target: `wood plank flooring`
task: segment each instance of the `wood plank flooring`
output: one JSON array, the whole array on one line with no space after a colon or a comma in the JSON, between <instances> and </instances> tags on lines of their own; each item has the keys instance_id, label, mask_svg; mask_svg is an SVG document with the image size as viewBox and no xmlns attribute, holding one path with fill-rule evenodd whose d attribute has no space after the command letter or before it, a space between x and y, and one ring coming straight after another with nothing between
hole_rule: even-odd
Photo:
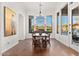
<instances>
[{"instance_id":1,"label":"wood plank flooring","mask_svg":"<svg viewBox=\"0 0 79 59\"><path fill-rule=\"evenodd\" d=\"M19 44L18 44L12 48L7 51L3 53L3 56L78 56L79 55L78 52L77 52L72 49L68 47L67 47L56 40L55 39L51 39L51 46L49 46L45 49L46 48L33 48L32 43L32 39L26 39L24 40L19 42Z\"/></svg>"}]
</instances>

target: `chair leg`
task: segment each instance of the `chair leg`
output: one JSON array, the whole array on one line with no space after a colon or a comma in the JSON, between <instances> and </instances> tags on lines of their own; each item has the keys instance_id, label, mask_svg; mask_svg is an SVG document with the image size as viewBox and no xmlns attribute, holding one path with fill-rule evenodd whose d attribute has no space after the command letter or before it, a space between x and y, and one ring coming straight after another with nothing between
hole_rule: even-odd
<instances>
[{"instance_id":1,"label":"chair leg","mask_svg":"<svg viewBox=\"0 0 79 59\"><path fill-rule=\"evenodd\" d=\"M46 40L42 40L42 47L45 48L47 47L47 41Z\"/></svg>"},{"instance_id":2,"label":"chair leg","mask_svg":"<svg viewBox=\"0 0 79 59\"><path fill-rule=\"evenodd\" d=\"M51 45L49 40L49 42L50 47Z\"/></svg>"},{"instance_id":3,"label":"chair leg","mask_svg":"<svg viewBox=\"0 0 79 59\"><path fill-rule=\"evenodd\" d=\"M51 40L48 40L48 43L51 47L50 41Z\"/></svg>"}]
</instances>

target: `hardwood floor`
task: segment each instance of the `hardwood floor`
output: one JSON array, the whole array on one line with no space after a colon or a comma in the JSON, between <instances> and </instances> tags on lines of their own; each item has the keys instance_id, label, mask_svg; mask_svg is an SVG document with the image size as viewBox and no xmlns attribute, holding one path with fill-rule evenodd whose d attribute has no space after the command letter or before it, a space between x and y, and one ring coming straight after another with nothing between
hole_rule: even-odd
<instances>
[{"instance_id":1,"label":"hardwood floor","mask_svg":"<svg viewBox=\"0 0 79 59\"><path fill-rule=\"evenodd\" d=\"M67 47L56 40L55 39L51 39L51 46L47 46L49 47L45 49L44 48L40 49L42 48L33 48L32 44L32 40L30 39L26 39L24 40L19 42L19 44L18 44L14 47L10 49L4 53L3 52L3 56L78 56L79 55L78 52L77 52L72 49L68 47Z\"/></svg>"}]
</instances>

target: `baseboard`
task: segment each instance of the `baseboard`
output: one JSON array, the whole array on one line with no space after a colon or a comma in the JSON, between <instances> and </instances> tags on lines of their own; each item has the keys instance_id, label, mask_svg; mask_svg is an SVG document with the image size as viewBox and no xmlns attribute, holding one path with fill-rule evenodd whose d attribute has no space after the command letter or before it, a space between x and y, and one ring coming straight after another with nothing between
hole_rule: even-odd
<instances>
[{"instance_id":1,"label":"baseboard","mask_svg":"<svg viewBox=\"0 0 79 59\"><path fill-rule=\"evenodd\" d=\"M78 50L75 49L70 46L69 46L61 41L56 39L56 40L65 46L70 48L79 53Z\"/></svg>"},{"instance_id":2,"label":"baseboard","mask_svg":"<svg viewBox=\"0 0 79 59\"><path fill-rule=\"evenodd\" d=\"M2 54L13 47L19 43L18 41L10 47L8 47L8 48L1 51L1 55Z\"/></svg>"},{"instance_id":3,"label":"baseboard","mask_svg":"<svg viewBox=\"0 0 79 59\"><path fill-rule=\"evenodd\" d=\"M65 42L60 41L62 40L57 40L55 37L54 39L59 42L65 46L70 47L66 44L65 43Z\"/></svg>"}]
</instances>

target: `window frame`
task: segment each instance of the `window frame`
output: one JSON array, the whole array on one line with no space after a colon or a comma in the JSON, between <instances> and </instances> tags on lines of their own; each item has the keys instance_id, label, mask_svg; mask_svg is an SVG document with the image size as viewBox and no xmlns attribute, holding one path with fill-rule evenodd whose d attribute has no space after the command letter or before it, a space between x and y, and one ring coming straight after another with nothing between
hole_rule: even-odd
<instances>
[{"instance_id":1,"label":"window frame","mask_svg":"<svg viewBox=\"0 0 79 59\"><path fill-rule=\"evenodd\" d=\"M34 17L33 15L30 15L28 16L29 22L28 21L29 25L28 23L29 29L29 33L33 33L32 30L32 24L31 23L32 19L29 18L31 17L35 18Z\"/></svg>"},{"instance_id":2,"label":"window frame","mask_svg":"<svg viewBox=\"0 0 79 59\"><path fill-rule=\"evenodd\" d=\"M61 35L68 35L68 31L67 34L63 34L62 29L63 24L62 21L62 19L63 21L62 16L67 16L67 19L68 17L68 4L66 4L61 10ZM67 10L66 10L63 8L67 7ZM68 19L67 20L67 25L68 27ZM64 12L64 10L65 10L65 11ZM66 13L67 13L67 14L66 15ZM69 28L67 28L67 29L68 29Z\"/></svg>"},{"instance_id":3,"label":"window frame","mask_svg":"<svg viewBox=\"0 0 79 59\"><path fill-rule=\"evenodd\" d=\"M59 17L59 13L58 11L57 16L57 34L59 34L58 29L58 28L60 24L59 20L60 20L58 17Z\"/></svg>"}]
</instances>

